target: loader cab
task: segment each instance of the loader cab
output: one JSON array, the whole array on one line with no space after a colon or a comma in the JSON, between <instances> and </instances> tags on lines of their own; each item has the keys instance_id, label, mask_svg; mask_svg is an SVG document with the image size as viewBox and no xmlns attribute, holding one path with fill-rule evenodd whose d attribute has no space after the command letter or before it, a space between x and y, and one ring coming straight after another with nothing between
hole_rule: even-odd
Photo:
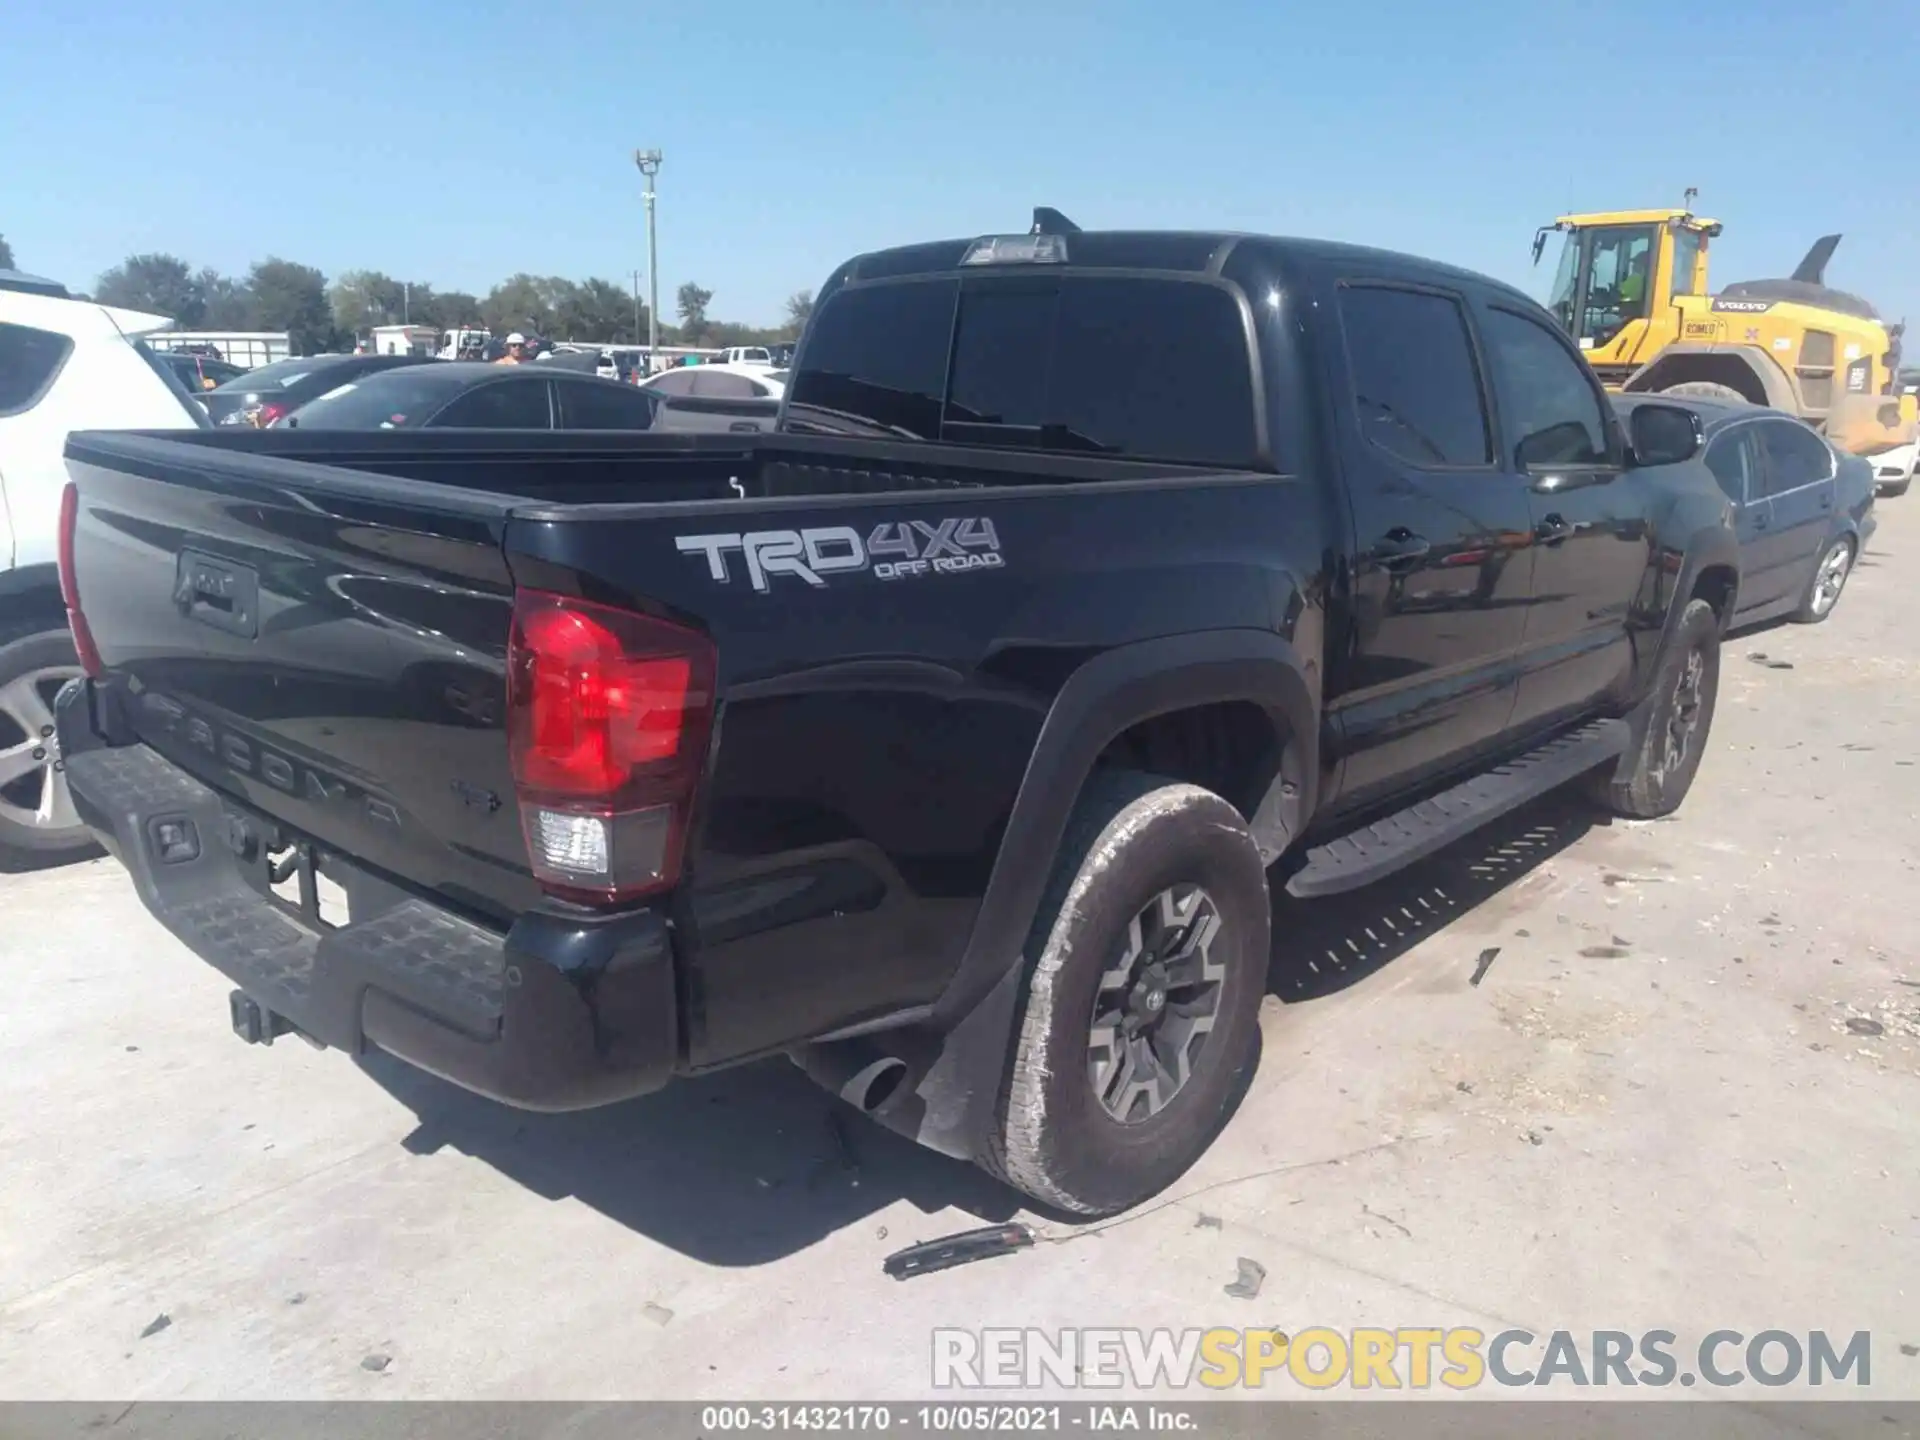
<instances>
[{"instance_id":1,"label":"loader cab","mask_svg":"<svg viewBox=\"0 0 1920 1440\"><path fill-rule=\"evenodd\" d=\"M1706 242L1722 228L1717 222L1700 219L1683 210L1594 212L1563 216L1536 232L1533 253L1537 264L1553 234L1564 236L1546 304L1606 383L1617 384L1640 363L1679 337L1680 317L1674 297L1706 294Z\"/></svg>"}]
</instances>

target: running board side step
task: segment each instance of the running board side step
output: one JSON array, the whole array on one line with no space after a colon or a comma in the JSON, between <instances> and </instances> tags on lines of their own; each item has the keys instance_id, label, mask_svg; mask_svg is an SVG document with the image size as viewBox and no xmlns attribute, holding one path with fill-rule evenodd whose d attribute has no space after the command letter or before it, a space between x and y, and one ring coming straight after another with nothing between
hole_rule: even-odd
<instances>
[{"instance_id":1,"label":"running board side step","mask_svg":"<svg viewBox=\"0 0 1920 1440\"><path fill-rule=\"evenodd\" d=\"M1631 740L1630 725L1623 719L1591 722L1516 759L1467 780L1446 791L1309 851L1305 866L1292 877L1286 888L1296 898L1312 898L1358 889L1403 868L1464 837L1494 819L1624 754Z\"/></svg>"}]
</instances>

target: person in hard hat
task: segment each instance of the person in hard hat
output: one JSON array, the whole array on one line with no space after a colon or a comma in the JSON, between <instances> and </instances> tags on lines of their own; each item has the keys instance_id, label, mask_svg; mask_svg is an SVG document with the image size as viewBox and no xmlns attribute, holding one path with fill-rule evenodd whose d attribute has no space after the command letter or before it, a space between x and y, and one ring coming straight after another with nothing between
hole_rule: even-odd
<instances>
[{"instance_id":1,"label":"person in hard hat","mask_svg":"<svg viewBox=\"0 0 1920 1440\"><path fill-rule=\"evenodd\" d=\"M512 332L505 338L506 351L494 364L520 364L525 362L526 337L521 332Z\"/></svg>"}]
</instances>

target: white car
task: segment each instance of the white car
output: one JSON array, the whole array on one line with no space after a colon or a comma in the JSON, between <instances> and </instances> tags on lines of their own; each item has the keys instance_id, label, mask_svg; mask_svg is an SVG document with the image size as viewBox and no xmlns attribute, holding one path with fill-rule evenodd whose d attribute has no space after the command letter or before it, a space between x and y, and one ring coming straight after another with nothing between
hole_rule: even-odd
<instances>
[{"instance_id":1,"label":"white car","mask_svg":"<svg viewBox=\"0 0 1920 1440\"><path fill-rule=\"evenodd\" d=\"M1872 458L1876 490L1880 496L1893 497L1905 494L1912 482L1920 455L1920 442L1911 442Z\"/></svg>"},{"instance_id":2,"label":"white car","mask_svg":"<svg viewBox=\"0 0 1920 1440\"><path fill-rule=\"evenodd\" d=\"M80 429L182 429L207 427L207 413L139 337L171 326L167 317L117 309L74 298L59 284L0 269L0 868L84 853L91 844L68 799L53 732L52 702L64 682L81 672L62 601L57 564L59 517L67 480L63 454L68 432Z\"/></svg>"},{"instance_id":3,"label":"white car","mask_svg":"<svg viewBox=\"0 0 1920 1440\"><path fill-rule=\"evenodd\" d=\"M772 367L775 362L769 350L763 346L745 346L743 347L729 347L722 352L723 359L720 363L729 366L749 366Z\"/></svg>"},{"instance_id":4,"label":"white car","mask_svg":"<svg viewBox=\"0 0 1920 1440\"><path fill-rule=\"evenodd\" d=\"M657 373L640 382L641 386L668 395L745 399L766 398L777 400L783 398L790 371L761 365L701 364L674 367Z\"/></svg>"}]
</instances>

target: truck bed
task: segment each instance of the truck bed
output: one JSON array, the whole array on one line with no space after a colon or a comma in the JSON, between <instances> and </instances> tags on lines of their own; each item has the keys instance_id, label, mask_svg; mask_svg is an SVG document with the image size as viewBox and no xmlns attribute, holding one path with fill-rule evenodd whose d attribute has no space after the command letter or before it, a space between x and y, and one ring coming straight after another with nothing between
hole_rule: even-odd
<instances>
[{"instance_id":1,"label":"truck bed","mask_svg":"<svg viewBox=\"0 0 1920 1440\"><path fill-rule=\"evenodd\" d=\"M1302 613L1289 571L1306 572L1323 550L1318 489L1274 475L810 436L354 435L269 431L235 435L76 434L67 449L78 498L73 548L79 593L107 671L105 724L211 789L262 835L310 843L342 868L491 928L554 903L534 880L506 734L508 640L519 595L576 596L706 635L717 653L715 738L687 848L687 883L670 897L701 1019L688 1027L688 1063L719 1063L933 1001L958 963L1054 693L1077 666L1117 644L1228 625L1270 635Z\"/></svg>"}]
</instances>

